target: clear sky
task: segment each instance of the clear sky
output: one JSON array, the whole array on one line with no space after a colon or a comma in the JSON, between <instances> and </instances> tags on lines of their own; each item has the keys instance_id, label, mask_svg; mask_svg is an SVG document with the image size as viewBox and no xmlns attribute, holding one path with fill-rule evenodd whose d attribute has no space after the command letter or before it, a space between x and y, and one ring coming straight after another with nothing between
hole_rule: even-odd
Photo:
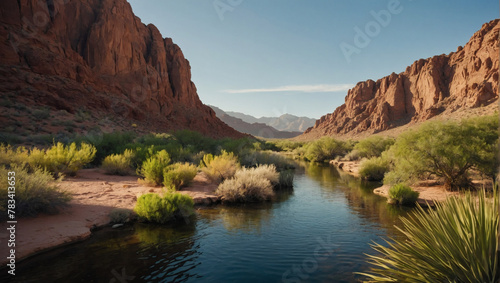
<instances>
[{"instance_id":1,"label":"clear sky","mask_svg":"<svg viewBox=\"0 0 500 283\"><path fill-rule=\"evenodd\" d=\"M285 113L316 118L332 112L343 103L348 89L358 82L370 79L376 80L393 72L401 73L416 60L442 54L447 54L464 45L484 23L499 17L499 0L341 0L159 0L129 0L135 13L145 24L152 23L157 26L164 37L170 37L180 46L192 69L192 77L202 101L228 111L237 111L256 116L278 116Z\"/></svg>"}]
</instances>

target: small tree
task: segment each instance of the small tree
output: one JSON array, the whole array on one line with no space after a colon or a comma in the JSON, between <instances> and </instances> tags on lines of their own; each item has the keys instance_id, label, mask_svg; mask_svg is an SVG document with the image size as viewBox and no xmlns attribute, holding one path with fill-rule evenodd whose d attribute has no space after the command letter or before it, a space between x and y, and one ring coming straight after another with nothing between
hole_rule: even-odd
<instances>
[{"instance_id":1,"label":"small tree","mask_svg":"<svg viewBox=\"0 0 500 283\"><path fill-rule=\"evenodd\" d=\"M382 152L386 151L389 147L393 145L395 141L393 138L378 136L372 136L362 140L354 146L353 151L356 151L358 156L362 158L364 157L367 158L377 157L381 156Z\"/></svg>"},{"instance_id":2,"label":"small tree","mask_svg":"<svg viewBox=\"0 0 500 283\"><path fill-rule=\"evenodd\" d=\"M445 187L450 190L472 187L469 173L472 167L493 178L499 163L496 158L498 154L498 120L491 117L484 117L464 121L460 123L452 122L430 122L423 125L417 130L406 132L399 137L390 152L394 159L394 170L385 176L384 183L405 182L411 177L415 178L433 174L444 179Z\"/></svg>"}]
</instances>

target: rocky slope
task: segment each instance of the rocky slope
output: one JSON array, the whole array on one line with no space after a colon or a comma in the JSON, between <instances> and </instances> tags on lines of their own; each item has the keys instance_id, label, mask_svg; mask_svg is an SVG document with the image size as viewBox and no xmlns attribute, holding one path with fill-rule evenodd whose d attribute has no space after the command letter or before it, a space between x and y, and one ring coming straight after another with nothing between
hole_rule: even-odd
<instances>
[{"instance_id":1,"label":"rocky slope","mask_svg":"<svg viewBox=\"0 0 500 283\"><path fill-rule=\"evenodd\" d=\"M243 135L229 127L217 118L214 112L200 101L195 85L191 80L190 64L184 57L180 48L169 38L164 38L153 24L145 25L134 15L130 5L124 0L70 0L64 1L42 0L2 0L0 4L0 84L1 102L0 131L4 130L5 125L14 125L14 130L29 127L33 129L29 134L46 133L57 130L33 115L33 111L49 111L48 115L41 115L47 120L58 116L62 109L64 119L73 119L78 114L86 119L86 123L71 130L84 132L100 122L100 126L112 129L135 129L145 131L164 131L180 129L192 129L213 137L239 137Z\"/></svg>"},{"instance_id":2,"label":"rocky slope","mask_svg":"<svg viewBox=\"0 0 500 283\"><path fill-rule=\"evenodd\" d=\"M242 119L234 117L221 109L214 106L210 106L215 112L217 117L231 127L235 129L240 132L249 134L255 136L267 138L275 138L279 139L284 138L293 138L303 133L296 130L296 132L286 131L280 131L270 126L263 123L254 122L252 123L247 122Z\"/></svg>"},{"instance_id":3,"label":"rocky slope","mask_svg":"<svg viewBox=\"0 0 500 283\"><path fill-rule=\"evenodd\" d=\"M446 55L441 55L416 61L403 72L399 74L394 73L376 81L371 80L360 82L353 88L348 91L344 104L331 113L320 118L313 127L307 129L302 138L313 138L326 135L345 136L351 136L361 133L376 133L400 126L424 121L439 115L444 115L464 110L488 106L498 102L499 70L499 37L500 23L498 19L483 25L481 29L473 35L465 47L458 47L457 51Z\"/></svg>"}]
</instances>

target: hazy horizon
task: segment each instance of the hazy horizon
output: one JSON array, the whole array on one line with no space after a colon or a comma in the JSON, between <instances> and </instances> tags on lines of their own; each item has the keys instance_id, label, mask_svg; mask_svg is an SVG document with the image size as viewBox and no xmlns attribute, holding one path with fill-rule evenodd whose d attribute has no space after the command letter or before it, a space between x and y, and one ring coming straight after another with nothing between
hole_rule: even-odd
<instances>
[{"instance_id":1,"label":"hazy horizon","mask_svg":"<svg viewBox=\"0 0 500 283\"><path fill-rule=\"evenodd\" d=\"M416 60L456 51L457 47L465 45L473 34L485 23L498 17L499 3L492 1L472 2L466 1L444 2L402 0L366 1L319 1L311 2L278 0L271 3L265 1L221 0L197 2L193 0L179 1L152 0L148 1L129 0L135 13L146 24L151 23L158 27L163 36L173 38L190 62L193 80L203 103L216 106L226 111L240 112L257 117L276 117L286 113L318 119L323 115L330 113L343 103L348 89L360 81L371 79L376 80L392 73L401 73Z\"/></svg>"}]
</instances>

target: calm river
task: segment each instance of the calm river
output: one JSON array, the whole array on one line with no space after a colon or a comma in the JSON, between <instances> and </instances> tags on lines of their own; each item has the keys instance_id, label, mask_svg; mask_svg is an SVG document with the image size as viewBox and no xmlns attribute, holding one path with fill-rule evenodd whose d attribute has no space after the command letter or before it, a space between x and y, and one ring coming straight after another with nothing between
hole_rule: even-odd
<instances>
[{"instance_id":1,"label":"calm river","mask_svg":"<svg viewBox=\"0 0 500 283\"><path fill-rule=\"evenodd\" d=\"M250 204L242 206L219 206L199 209L188 224L165 227L138 223L115 230L105 229L97 232L87 241L51 251L22 262L16 268L16 282L357 282L361 277L352 273L367 270L364 253L373 253L369 244L373 240L382 242L381 238L400 236L394 225L400 225L399 216L406 212L386 204L386 200L372 193L373 185L365 184L354 178L339 172L333 167L304 164L296 172L293 192L280 194L278 201L261 204ZM0 278L1 283L9 280L4 271Z\"/></svg>"}]
</instances>

